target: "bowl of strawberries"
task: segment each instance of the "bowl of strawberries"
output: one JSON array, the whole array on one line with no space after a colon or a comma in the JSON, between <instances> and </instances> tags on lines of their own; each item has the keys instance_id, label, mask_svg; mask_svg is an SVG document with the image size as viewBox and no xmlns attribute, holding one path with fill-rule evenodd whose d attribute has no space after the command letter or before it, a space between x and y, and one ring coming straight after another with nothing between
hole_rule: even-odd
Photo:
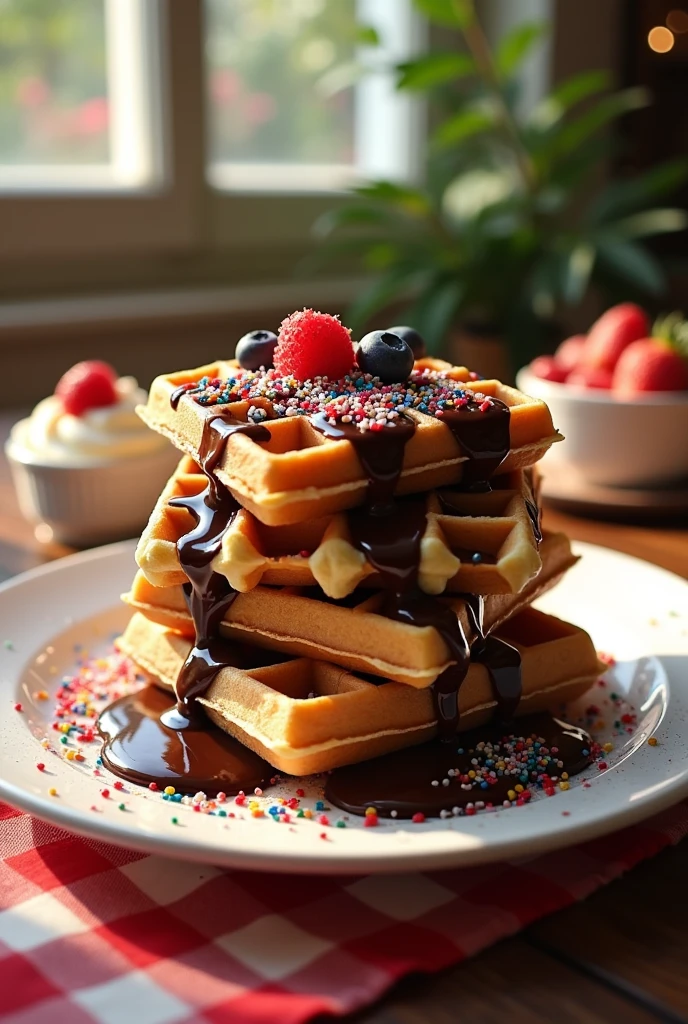
<instances>
[{"instance_id":1,"label":"bowl of strawberries","mask_svg":"<svg viewBox=\"0 0 688 1024\"><path fill-rule=\"evenodd\" d=\"M557 427L566 438L566 445L554 445L546 457L550 465L569 470L592 484L639 488L670 487L688 479L688 322L678 312L664 317L652 325L645 311L633 303L624 303L607 310L593 325L587 335L578 335L565 340L552 356L540 356L518 373L516 382L521 390L548 403Z\"/></svg>"}]
</instances>

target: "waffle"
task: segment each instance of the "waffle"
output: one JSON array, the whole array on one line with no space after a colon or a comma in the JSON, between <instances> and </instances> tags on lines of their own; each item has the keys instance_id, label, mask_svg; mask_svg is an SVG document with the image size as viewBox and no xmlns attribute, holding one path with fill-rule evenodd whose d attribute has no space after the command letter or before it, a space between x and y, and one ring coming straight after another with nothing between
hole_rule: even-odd
<instances>
[{"instance_id":1,"label":"waffle","mask_svg":"<svg viewBox=\"0 0 688 1024\"><path fill-rule=\"evenodd\" d=\"M258 442L240 433L231 438L214 472L241 505L267 525L288 525L324 516L362 503L368 483L353 445L347 439L333 440L325 437L303 416L275 418L272 404L266 399L233 402L225 407L200 405L190 395L183 395L175 411L170 403L171 395L182 385L195 383L203 377L226 379L240 369L235 361L219 361L213 364L160 376L152 383L147 404L136 409L143 420L153 429L171 439L175 446L198 462L205 421L218 415L221 408L230 409L233 419L246 422L252 405L266 410L270 441ZM417 428L405 447L403 467L397 488L397 494L416 493L459 483L466 458L450 430L438 419L411 409L405 414L414 420ZM468 387L505 402L510 407L510 450L500 467L500 472L510 472L534 465L561 436L555 431L547 405L495 380L468 383ZM435 360L416 363L419 370L440 368L450 379L463 383L469 376L468 370Z\"/></svg>"},{"instance_id":2,"label":"waffle","mask_svg":"<svg viewBox=\"0 0 688 1024\"><path fill-rule=\"evenodd\" d=\"M358 591L339 603L327 598L319 588L257 586L251 591L237 595L220 626L222 635L291 654L324 659L360 672L369 673L417 687L428 687L450 664L447 646L434 627L417 627L392 620L379 612L385 596L377 591L369 595ZM487 630L493 629L553 585L577 561L564 534L549 534L544 537L540 550L542 569L518 594L488 595L484 600L484 625ZM193 638L194 632L181 587L153 587L139 570L128 594L123 595L123 601L149 618ZM464 598L440 598L455 610L469 641L475 636Z\"/></svg>"},{"instance_id":3,"label":"waffle","mask_svg":"<svg viewBox=\"0 0 688 1024\"><path fill-rule=\"evenodd\" d=\"M517 593L539 570L541 564L526 503L534 498L527 475L521 472L499 480L508 486L488 494L469 494L453 491L432 492L426 497L427 527L420 546L419 585L426 593ZM214 559L213 569L226 577L234 589L243 593L261 584L281 586L320 586L327 596L342 600L360 584L376 586L380 579L361 552L351 542L345 513L337 513L301 524L278 527L267 527L242 508L224 535L221 553ZM135 560L152 586L164 587L182 584L186 578L179 565L175 542L194 526L192 515L185 509L169 505L171 498L200 494L207 480L190 457L185 455L159 498L137 547ZM485 561L475 565L470 561L471 552L481 552Z\"/></svg>"},{"instance_id":4,"label":"waffle","mask_svg":"<svg viewBox=\"0 0 688 1024\"><path fill-rule=\"evenodd\" d=\"M248 668L223 667L201 701L212 721L281 771L294 775L305 775L364 760L429 739L437 729L431 693L392 682L375 683L324 661L299 658ZM521 650L523 693L518 715L555 708L582 695L602 670L589 636L577 627L529 608L508 621L498 634ZM171 689L191 646L186 638L137 614L133 616L117 646L154 680ZM472 663L460 690L460 729L481 725L490 718L495 704L487 671L482 665Z\"/></svg>"}]
</instances>

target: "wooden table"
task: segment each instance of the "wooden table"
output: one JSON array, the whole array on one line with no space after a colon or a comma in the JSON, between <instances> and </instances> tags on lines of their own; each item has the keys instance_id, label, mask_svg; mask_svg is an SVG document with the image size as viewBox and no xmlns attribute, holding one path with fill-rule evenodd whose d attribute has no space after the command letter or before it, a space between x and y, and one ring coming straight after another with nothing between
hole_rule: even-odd
<instances>
[{"instance_id":1,"label":"wooden table","mask_svg":"<svg viewBox=\"0 0 688 1024\"><path fill-rule=\"evenodd\" d=\"M657 856L577 905L553 915L465 963L431 977L412 977L402 982L378 1004L351 1019L368 1024L548 1024L617 1024L648 1024L652 1022L688 1022L688 920L687 916L688 842ZM546 508L546 526L564 530L573 538L601 544L648 560L688 577L688 533L680 528L628 526L582 520ZM69 552L58 546L40 547L19 513L4 456L0 458L0 578L10 576ZM0 440L4 440L14 416L0 416Z\"/></svg>"}]
</instances>

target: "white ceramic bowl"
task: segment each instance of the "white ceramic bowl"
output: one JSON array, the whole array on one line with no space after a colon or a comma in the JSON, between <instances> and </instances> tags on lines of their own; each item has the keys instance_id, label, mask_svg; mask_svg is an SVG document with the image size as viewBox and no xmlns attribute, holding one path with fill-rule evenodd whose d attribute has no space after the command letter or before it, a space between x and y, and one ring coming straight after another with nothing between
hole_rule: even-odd
<instances>
[{"instance_id":1,"label":"white ceramic bowl","mask_svg":"<svg viewBox=\"0 0 688 1024\"><path fill-rule=\"evenodd\" d=\"M537 377L525 366L517 375L517 387L525 393L545 401L551 410L555 426L565 437L564 443L553 445L545 459L560 468L570 468L573 473L594 484L627 487L668 486L688 477L688 392L653 392L632 400L615 399L609 392L547 381Z\"/></svg>"},{"instance_id":2,"label":"white ceramic bowl","mask_svg":"<svg viewBox=\"0 0 688 1024\"><path fill-rule=\"evenodd\" d=\"M99 460L87 465L62 466L43 462L17 440L16 431L5 446L22 514L37 527L37 536L82 548L138 535L145 525L162 488L171 475L181 457L169 442L146 454L107 461Z\"/></svg>"}]
</instances>

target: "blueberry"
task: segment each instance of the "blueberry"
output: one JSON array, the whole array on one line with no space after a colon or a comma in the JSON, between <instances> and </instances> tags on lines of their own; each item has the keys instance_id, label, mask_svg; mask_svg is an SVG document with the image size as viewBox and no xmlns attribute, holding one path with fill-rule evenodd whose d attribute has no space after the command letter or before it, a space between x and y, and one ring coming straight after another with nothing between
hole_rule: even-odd
<instances>
[{"instance_id":1,"label":"blueberry","mask_svg":"<svg viewBox=\"0 0 688 1024\"><path fill-rule=\"evenodd\" d=\"M406 341L413 353L415 360L420 359L426 356L426 347L425 342L421 335L412 327L400 325L388 329L390 333L394 334Z\"/></svg>"},{"instance_id":2,"label":"blueberry","mask_svg":"<svg viewBox=\"0 0 688 1024\"><path fill-rule=\"evenodd\" d=\"M273 366L274 350L278 341L277 337L273 332L265 330L255 330L241 337L236 347L235 357L243 369L254 371L262 367L269 368Z\"/></svg>"},{"instance_id":3,"label":"blueberry","mask_svg":"<svg viewBox=\"0 0 688 1024\"><path fill-rule=\"evenodd\" d=\"M388 331L374 331L361 338L357 352L358 366L365 372L378 377L385 384L399 383L407 379L413 367L414 357L411 349L405 340Z\"/></svg>"}]
</instances>

